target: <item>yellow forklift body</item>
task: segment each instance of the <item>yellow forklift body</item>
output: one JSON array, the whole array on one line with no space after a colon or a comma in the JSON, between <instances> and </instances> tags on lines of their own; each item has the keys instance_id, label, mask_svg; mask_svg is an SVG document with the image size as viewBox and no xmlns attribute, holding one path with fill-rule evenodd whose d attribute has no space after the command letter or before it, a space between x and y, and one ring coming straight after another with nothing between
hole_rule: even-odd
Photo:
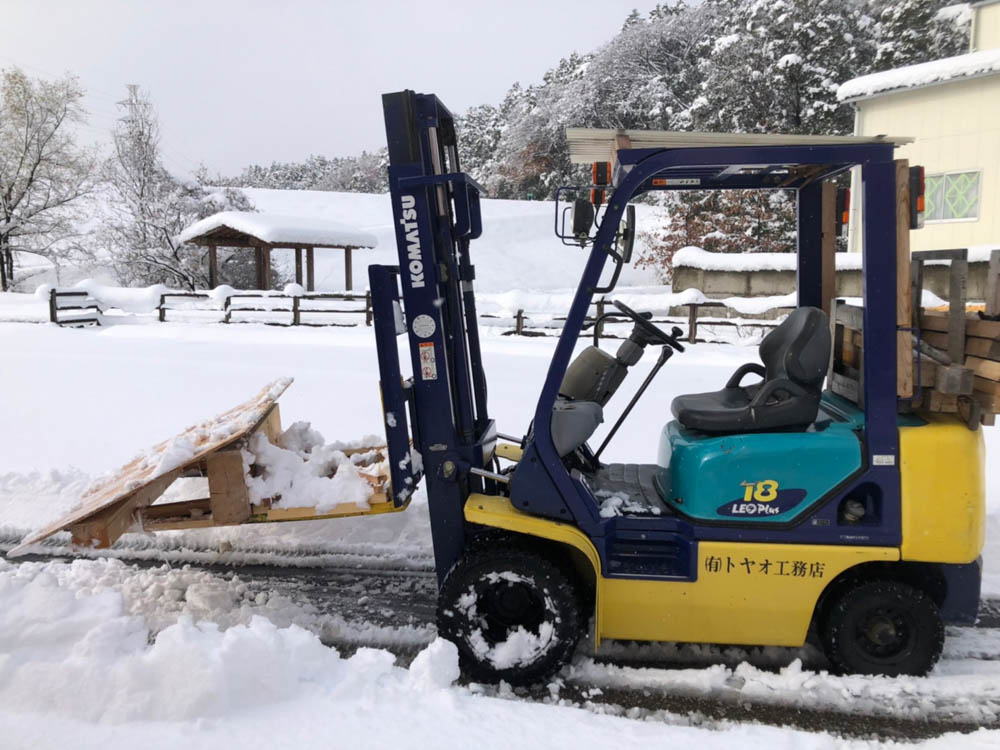
<instances>
[{"instance_id":1,"label":"yellow forklift body","mask_svg":"<svg viewBox=\"0 0 1000 750\"><path fill-rule=\"evenodd\" d=\"M698 576L696 581L647 580L603 577L599 557L590 539L575 527L565 523L543 519L519 511L504 497L472 494L465 507L465 518L470 522L539 537L569 545L582 552L592 567L596 580L595 641L598 646L602 638L639 640L792 646L803 645L815 606L825 587L843 571L868 561L899 561L900 554L897 548L875 547L724 542L704 542L698 545Z\"/></svg>"},{"instance_id":2,"label":"yellow forklift body","mask_svg":"<svg viewBox=\"0 0 1000 750\"><path fill-rule=\"evenodd\" d=\"M929 414L921 416L930 424L900 428L900 455L902 534L902 560L963 564L973 562L981 554L985 537L985 450L982 429L970 430L954 416Z\"/></svg>"}]
</instances>

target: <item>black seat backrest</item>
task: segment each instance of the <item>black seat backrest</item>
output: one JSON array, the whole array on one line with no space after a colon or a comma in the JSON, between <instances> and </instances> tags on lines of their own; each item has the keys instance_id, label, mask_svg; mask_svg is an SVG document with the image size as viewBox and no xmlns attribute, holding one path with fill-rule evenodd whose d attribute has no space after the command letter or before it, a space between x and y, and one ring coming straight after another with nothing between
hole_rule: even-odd
<instances>
[{"instance_id":1,"label":"black seat backrest","mask_svg":"<svg viewBox=\"0 0 1000 750\"><path fill-rule=\"evenodd\" d=\"M760 358L766 369L766 380L785 378L803 386L818 388L826 375L829 363L831 340L827 316L821 309L810 307L799 307L790 313L784 321L764 338L759 348Z\"/></svg>"}]
</instances>

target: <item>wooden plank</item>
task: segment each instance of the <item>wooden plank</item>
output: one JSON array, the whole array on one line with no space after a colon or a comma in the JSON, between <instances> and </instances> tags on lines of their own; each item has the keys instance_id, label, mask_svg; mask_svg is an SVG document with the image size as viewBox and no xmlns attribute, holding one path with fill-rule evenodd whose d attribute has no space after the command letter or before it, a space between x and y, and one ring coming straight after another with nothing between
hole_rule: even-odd
<instances>
[{"instance_id":1,"label":"wooden plank","mask_svg":"<svg viewBox=\"0 0 1000 750\"><path fill-rule=\"evenodd\" d=\"M152 505L139 510L139 517L144 529L147 521L154 521L166 518L186 518L209 517L211 512L210 498L201 498L197 499Z\"/></svg>"},{"instance_id":2,"label":"wooden plank","mask_svg":"<svg viewBox=\"0 0 1000 750\"><path fill-rule=\"evenodd\" d=\"M910 238L909 214L910 210L909 171L909 164L907 159L895 160L896 178L896 318L897 328L909 328L912 318L911 297ZM914 383L913 363L911 351L910 331L897 331L897 351L896 372L897 395L902 398L909 398L913 395Z\"/></svg>"},{"instance_id":3,"label":"wooden plank","mask_svg":"<svg viewBox=\"0 0 1000 750\"><path fill-rule=\"evenodd\" d=\"M72 544L93 548L108 548L123 534L133 529L136 525L136 511L140 508L152 505L182 472L180 467L156 478L150 483L125 496L113 505L88 517L80 523L72 524L67 527L72 536Z\"/></svg>"},{"instance_id":4,"label":"wooden plank","mask_svg":"<svg viewBox=\"0 0 1000 750\"><path fill-rule=\"evenodd\" d=\"M863 330L863 307L839 303L836 309L836 316L837 322L855 330Z\"/></svg>"},{"instance_id":5,"label":"wooden plank","mask_svg":"<svg viewBox=\"0 0 1000 750\"><path fill-rule=\"evenodd\" d=\"M966 358L965 362L965 366L975 372L978 377L1000 382L1000 362L983 359L971 356Z\"/></svg>"},{"instance_id":6,"label":"wooden plank","mask_svg":"<svg viewBox=\"0 0 1000 750\"><path fill-rule=\"evenodd\" d=\"M968 263L965 257L967 253L963 250L963 257L951 261L949 288L949 298L948 353L955 363L962 362L965 355L966 315Z\"/></svg>"},{"instance_id":7,"label":"wooden plank","mask_svg":"<svg viewBox=\"0 0 1000 750\"><path fill-rule=\"evenodd\" d=\"M835 267L836 249L836 217L837 185L831 180L827 180L822 183L821 210L821 229L822 233L821 248L821 302L823 311L829 316L831 312L831 304L836 295L836 271Z\"/></svg>"},{"instance_id":8,"label":"wooden plank","mask_svg":"<svg viewBox=\"0 0 1000 750\"><path fill-rule=\"evenodd\" d=\"M237 450L211 453L206 459L210 498L211 513L213 524L238 524L248 519L250 515L250 503L248 490L244 476L242 454Z\"/></svg>"},{"instance_id":9,"label":"wooden plank","mask_svg":"<svg viewBox=\"0 0 1000 750\"><path fill-rule=\"evenodd\" d=\"M847 399L857 404L860 397L860 385L858 381L844 375L837 373L833 373L830 383L830 388L834 393Z\"/></svg>"},{"instance_id":10,"label":"wooden plank","mask_svg":"<svg viewBox=\"0 0 1000 750\"><path fill-rule=\"evenodd\" d=\"M1000 315L1000 248L991 252L988 270L987 284L986 305L985 311L988 316L994 317Z\"/></svg>"},{"instance_id":11,"label":"wooden plank","mask_svg":"<svg viewBox=\"0 0 1000 750\"><path fill-rule=\"evenodd\" d=\"M256 431L264 433L271 444L276 445L282 432L280 414L280 408L278 403L274 403L268 411L260 425Z\"/></svg>"},{"instance_id":12,"label":"wooden plank","mask_svg":"<svg viewBox=\"0 0 1000 750\"><path fill-rule=\"evenodd\" d=\"M973 392L973 396L980 405L983 410L989 413L995 414L1000 413L1000 394L992 394L977 390Z\"/></svg>"},{"instance_id":13,"label":"wooden plank","mask_svg":"<svg viewBox=\"0 0 1000 750\"><path fill-rule=\"evenodd\" d=\"M968 395L973 392L973 372L967 368L957 365L937 365L935 379L935 389L943 394Z\"/></svg>"},{"instance_id":14,"label":"wooden plank","mask_svg":"<svg viewBox=\"0 0 1000 750\"><path fill-rule=\"evenodd\" d=\"M383 493L377 493L369 499L367 508L361 507L354 503L341 503L318 514L316 507L271 508L266 505L252 505L251 523L311 520L351 516L368 515L391 512L398 510L390 499Z\"/></svg>"},{"instance_id":15,"label":"wooden plank","mask_svg":"<svg viewBox=\"0 0 1000 750\"><path fill-rule=\"evenodd\" d=\"M994 340L1000 340L1000 321L993 321L981 320L976 317L966 316L965 324L966 335ZM922 315L922 330L934 332L948 332L948 313L925 311Z\"/></svg>"},{"instance_id":16,"label":"wooden plank","mask_svg":"<svg viewBox=\"0 0 1000 750\"><path fill-rule=\"evenodd\" d=\"M976 337L967 337L966 342L966 354L982 358L996 361L1000 361L1000 341L993 340Z\"/></svg>"},{"instance_id":17,"label":"wooden plank","mask_svg":"<svg viewBox=\"0 0 1000 750\"><path fill-rule=\"evenodd\" d=\"M912 314L911 321L914 328L921 328L922 307L923 277L924 265L916 258L911 258L911 300Z\"/></svg>"},{"instance_id":18,"label":"wooden plank","mask_svg":"<svg viewBox=\"0 0 1000 750\"><path fill-rule=\"evenodd\" d=\"M958 395L948 394L943 394L935 390L925 390L922 394L920 403L918 407L919 410L943 413L956 413L958 410Z\"/></svg>"},{"instance_id":19,"label":"wooden plank","mask_svg":"<svg viewBox=\"0 0 1000 750\"><path fill-rule=\"evenodd\" d=\"M995 381L980 377L974 377L974 387L975 391L983 392L993 395L1000 395L1000 383Z\"/></svg>"}]
</instances>

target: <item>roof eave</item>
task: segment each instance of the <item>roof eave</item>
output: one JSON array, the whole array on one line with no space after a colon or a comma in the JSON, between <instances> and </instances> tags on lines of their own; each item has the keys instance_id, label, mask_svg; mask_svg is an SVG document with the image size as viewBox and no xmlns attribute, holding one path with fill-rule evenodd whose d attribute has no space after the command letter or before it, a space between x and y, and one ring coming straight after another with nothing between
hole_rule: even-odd
<instances>
[{"instance_id":1,"label":"roof eave","mask_svg":"<svg viewBox=\"0 0 1000 750\"><path fill-rule=\"evenodd\" d=\"M870 94L847 98L840 101L841 104L849 104L894 94L900 94L943 85L962 82L1000 75L1000 70L991 70L973 74L967 75L910 86L902 86L884 90Z\"/></svg>"}]
</instances>

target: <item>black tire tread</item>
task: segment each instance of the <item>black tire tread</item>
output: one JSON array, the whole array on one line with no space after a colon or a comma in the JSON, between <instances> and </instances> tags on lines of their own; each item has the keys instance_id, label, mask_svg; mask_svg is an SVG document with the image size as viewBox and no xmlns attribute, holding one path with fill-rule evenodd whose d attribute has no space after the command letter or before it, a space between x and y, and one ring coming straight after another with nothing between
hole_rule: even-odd
<instances>
[{"instance_id":1,"label":"black tire tread","mask_svg":"<svg viewBox=\"0 0 1000 750\"><path fill-rule=\"evenodd\" d=\"M820 624L820 632L823 649L834 670L838 673L882 674L888 676L911 675L919 676L926 675L936 663L943 649L944 637L944 625L937 606L929 594L909 584L888 579L861 582L841 589L835 598L824 607L823 620ZM844 631L852 609L868 598L877 597L904 602L919 619L923 619L926 626L918 632L919 642L914 653L900 663L881 669L864 661L864 657L854 652Z\"/></svg>"},{"instance_id":2,"label":"black tire tread","mask_svg":"<svg viewBox=\"0 0 1000 750\"><path fill-rule=\"evenodd\" d=\"M506 544L476 544L471 546L451 569L440 587L437 610L437 622L439 635L455 642L459 649L460 666L464 675L473 681L485 683L496 683L502 680L514 686L526 686L547 680L568 662L584 632L589 618L583 611L583 598L573 575L555 555L545 554L544 548L512 538L504 540ZM574 610L572 617L562 619L562 633L556 646L535 664L498 669L477 659L460 638L450 631L451 618L444 613L452 608L456 595L460 594L468 582L466 577L469 572L485 565L494 565L499 568L512 570L527 569L547 578L556 595L565 597L564 606Z\"/></svg>"}]
</instances>

